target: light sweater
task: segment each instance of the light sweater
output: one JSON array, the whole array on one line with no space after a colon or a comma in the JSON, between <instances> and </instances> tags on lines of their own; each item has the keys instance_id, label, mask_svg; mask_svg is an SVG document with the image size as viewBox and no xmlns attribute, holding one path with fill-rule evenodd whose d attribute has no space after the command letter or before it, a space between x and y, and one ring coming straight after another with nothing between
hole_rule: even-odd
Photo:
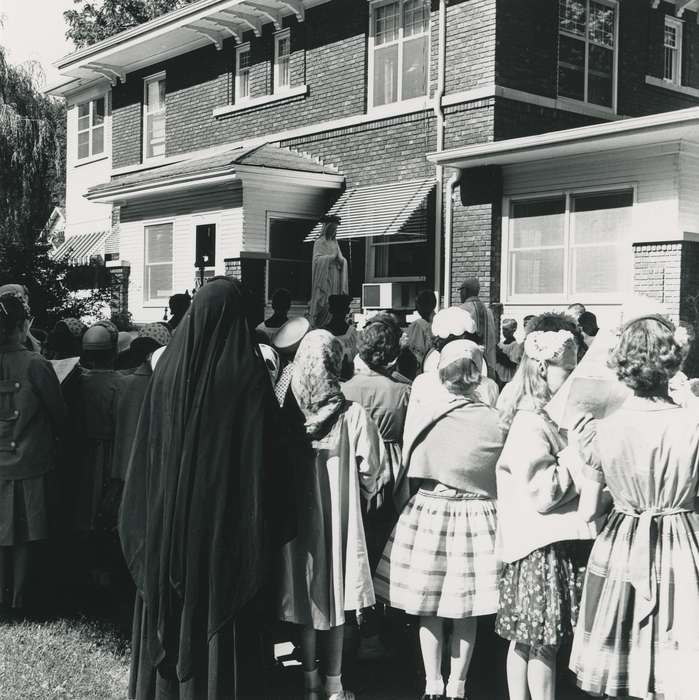
<instances>
[{"instance_id":1,"label":"light sweater","mask_svg":"<svg viewBox=\"0 0 699 700\"><path fill-rule=\"evenodd\" d=\"M458 402L452 410L445 412L421 433L407 458L408 464L408 476L412 478L435 481L446 486L492 499L496 498L495 468L504 443L504 434L501 428L497 411L481 403L471 402Z\"/></svg>"},{"instance_id":2,"label":"light sweater","mask_svg":"<svg viewBox=\"0 0 699 700\"><path fill-rule=\"evenodd\" d=\"M579 457L567 448L567 441L547 415L521 404L514 418L497 466L496 472L498 500L498 547L502 560L509 563L522 559L535 550L560 541L587 539L594 539L600 530L596 523L588 523L577 513L578 493L568 465L580 464Z\"/></svg>"}]
</instances>

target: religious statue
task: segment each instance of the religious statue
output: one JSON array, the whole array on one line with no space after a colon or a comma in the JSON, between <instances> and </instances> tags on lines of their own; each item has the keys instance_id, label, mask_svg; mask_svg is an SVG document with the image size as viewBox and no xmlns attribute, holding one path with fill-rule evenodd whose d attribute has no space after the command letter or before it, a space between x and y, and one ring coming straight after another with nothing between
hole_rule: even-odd
<instances>
[{"instance_id":1,"label":"religious statue","mask_svg":"<svg viewBox=\"0 0 699 700\"><path fill-rule=\"evenodd\" d=\"M330 321L329 301L330 295L348 294L348 264L340 249L336 239L337 227L340 222L340 218L334 215L326 215L320 219L323 226L321 234L314 244L313 250L311 296L309 312L309 320L314 328L322 328Z\"/></svg>"}]
</instances>

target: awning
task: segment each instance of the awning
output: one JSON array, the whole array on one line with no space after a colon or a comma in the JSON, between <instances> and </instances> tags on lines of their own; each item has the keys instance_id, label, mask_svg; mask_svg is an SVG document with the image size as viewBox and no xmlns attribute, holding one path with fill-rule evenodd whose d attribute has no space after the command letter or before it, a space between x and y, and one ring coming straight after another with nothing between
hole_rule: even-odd
<instances>
[{"instance_id":1,"label":"awning","mask_svg":"<svg viewBox=\"0 0 699 700\"><path fill-rule=\"evenodd\" d=\"M327 213L339 216L342 220L338 227L337 239L362 238L400 234L409 235L425 235L427 231L427 200L437 184L434 178L424 179L348 189ZM323 224L318 224L306 238L306 242L316 241L321 232Z\"/></svg>"},{"instance_id":2,"label":"awning","mask_svg":"<svg viewBox=\"0 0 699 700\"><path fill-rule=\"evenodd\" d=\"M104 257L105 252L104 248L104 244L110 232L108 231L101 231L68 237L55 251L49 254L53 259L62 260L73 266L86 265L90 264L91 257L98 255Z\"/></svg>"}]
</instances>

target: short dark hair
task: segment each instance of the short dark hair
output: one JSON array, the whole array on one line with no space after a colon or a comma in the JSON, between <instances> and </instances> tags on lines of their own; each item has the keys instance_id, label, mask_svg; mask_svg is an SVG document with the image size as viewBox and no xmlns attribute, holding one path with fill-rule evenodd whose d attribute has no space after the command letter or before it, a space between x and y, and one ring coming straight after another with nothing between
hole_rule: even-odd
<instances>
[{"instance_id":1,"label":"short dark hair","mask_svg":"<svg viewBox=\"0 0 699 700\"><path fill-rule=\"evenodd\" d=\"M7 293L0 296L0 341L5 342L27 319L26 309L22 300L16 295L12 293Z\"/></svg>"},{"instance_id":2,"label":"short dark hair","mask_svg":"<svg viewBox=\"0 0 699 700\"><path fill-rule=\"evenodd\" d=\"M464 280L460 286L460 297L462 303L471 297L478 296L480 289L480 281L476 278L468 278Z\"/></svg>"},{"instance_id":3,"label":"short dark hair","mask_svg":"<svg viewBox=\"0 0 699 700\"><path fill-rule=\"evenodd\" d=\"M437 301L435 293L430 290L422 290L418 295L416 299L416 308L418 312L423 318L427 318L435 309L437 305Z\"/></svg>"},{"instance_id":4,"label":"short dark hair","mask_svg":"<svg viewBox=\"0 0 699 700\"><path fill-rule=\"evenodd\" d=\"M288 311L291 305L292 300L291 298L291 294L287 288L278 288L273 294L271 300L271 305L274 310L283 310Z\"/></svg>"},{"instance_id":5,"label":"short dark hair","mask_svg":"<svg viewBox=\"0 0 699 700\"><path fill-rule=\"evenodd\" d=\"M585 334L592 337L596 336L599 330L596 317L594 313L585 310L578 318L578 324Z\"/></svg>"},{"instance_id":6,"label":"short dark hair","mask_svg":"<svg viewBox=\"0 0 699 700\"><path fill-rule=\"evenodd\" d=\"M533 317L529 320L525 329L527 334L535 331L542 332L555 332L563 330L569 331L574 334L578 331L577 325L573 319L568 315L556 312L546 312Z\"/></svg>"},{"instance_id":7,"label":"short dark hair","mask_svg":"<svg viewBox=\"0 0 699 700\"><path fill-rule=\"evenodd\" d=\"M370 367L375 368L382 368L387 366L397 358L400 350L400 327L394 318L389 314L379 314L371 319L360 335L358 345L360 358Z\"/></svg>"},{"instance_id":8,"label":"short dark hair","mask_svg":"<svg viewBox=\"0 0 699 700\"><path fill-rule=\"evenodd\" d=\"M682 363L682 352L674 337L674 332L670 324L651 318L643 318L628 324L623 329L617 346L610 359L609 365L616 371L618 379L640 395L650 396L665 393L669 381L678 371Z\"/></svg>"}]
</instances>

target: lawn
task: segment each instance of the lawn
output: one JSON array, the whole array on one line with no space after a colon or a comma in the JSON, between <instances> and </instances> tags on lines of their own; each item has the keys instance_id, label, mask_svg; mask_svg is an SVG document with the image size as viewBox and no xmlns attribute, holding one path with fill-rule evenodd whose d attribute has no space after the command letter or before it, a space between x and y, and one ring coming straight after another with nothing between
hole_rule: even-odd
<instances>
[{"instance_id":1,"label":"lawn","mask_svg":"<svg viewBox=\"0 0 699 700\"><path fill-rule=\"evenodd\" d=\"M0 622L0 700L102 700L125 699L127 695L129 653L128 646L107 623L78 618L56 620L45 622Z\"/></svg>"}]
</instances>

